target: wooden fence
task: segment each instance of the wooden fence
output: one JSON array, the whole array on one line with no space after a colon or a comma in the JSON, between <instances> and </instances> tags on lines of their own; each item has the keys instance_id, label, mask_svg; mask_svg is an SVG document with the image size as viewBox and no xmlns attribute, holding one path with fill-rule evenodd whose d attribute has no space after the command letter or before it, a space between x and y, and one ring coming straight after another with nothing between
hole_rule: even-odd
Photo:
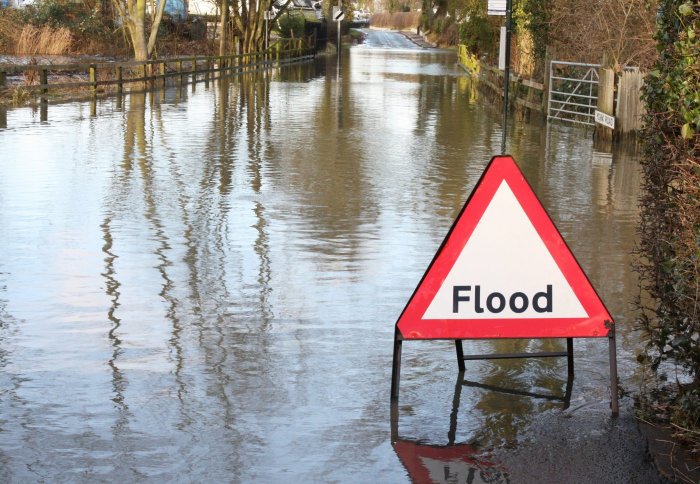
<instances>
[{"instance_id":1,"label":"wooden fence","mask_svg":"<svg viewBox=\"0 0 700 484\"><path fill-rule=\"evenodd\" d=\"M88 88L93 95L97 93L101 86L115 86L116 92L121 93L125 84L153 82L161 81L164 86L169 77L182 77L191 75L204 74L206 82L212 73L233 74L249 72L259 69L309 58L315 56L315 41L312 37L305 39L279 39L265 51L253 53L219 56L191 56L159 59L143 61L109 62L82 64L40 65L36 64L28 65L0 64L0 93L12 86L8 86L8 77L14 74L23 74L25 81L15 85L46 97L51 90L83 88ZM50 83L51 77L59 79Z\"/></svg>"},{"instance_id":2,"label":"wooden fence","mask_svg":"<svg viewBox=\"0 0 700 484\"><path fill-rule=\"evenodd\" d=\"M641 92L643 85L643 75L638 68L624 68L620 74L615 73L612 68L600 68L600 82L598 89L597 111L608 116L606 125L596 123L594 138L607 142L634 134L642 129L643 119L645 112L645 105L641 98Z\"/></svg>"},{"instance_id":3,"label":"wooden fence","mask_svg":"<svg viewBox=\"0 0 700 484\"><path fill-rule=\"evenodd\" d=\"M473 76L479 80L477 81L489 90L494 100L503 98L504 72L493 66L480 62L476 56L469 54L465 46L460 44L458 52L459 64ZM532 80L523 78L511 73L509 91L510 103L526 110L536 112L540 115L544 113L546 100L544 84Z\"/></svg>"},{"instance_id":4,"label":"wooden fence","mask_svg":"<svg viewBox=\"0 0 700 484\"><path fill-rule=\"evenodd\" d=\"M593 125L593 109L597 106L597 110L615 118L615 129L597 127L596 132L605 134L601 137L610 139L635 133L641 129L645 107L640 97L643 84L643 75L638 68L627 67L618 75L611 71L603 75L605 79L601 88L595 80L596 89L590 100L589 113L585 115L591 120L588 124ZM551 96L552 82L551 75L552 64L576 64L556 61L547 62L545 84L511 74L509 91L511 103L522 108L527 113L536 112L543 115L548 114L548 100ZM458 62L496 102L502 100L504 73L495 67L485 64L469 53L464 45L459 45ZM594 82L583 80L579 82ZM607 71L600 68L600 72Z\"/></svg>"},{"instance_id":5,"label":"wooden fence","mask_svg":"<svg viewBox=\"0 0 700 484\"><path fill-rule=\"evenodd\" d=\"M643 119L645 112L645 105L640 99L643 82L643 74L637 69L626 69L621 74L618 81L617 95L616 116L617 128L622 135L626 135L641 130Z\"/></svg>"}]
</instances>

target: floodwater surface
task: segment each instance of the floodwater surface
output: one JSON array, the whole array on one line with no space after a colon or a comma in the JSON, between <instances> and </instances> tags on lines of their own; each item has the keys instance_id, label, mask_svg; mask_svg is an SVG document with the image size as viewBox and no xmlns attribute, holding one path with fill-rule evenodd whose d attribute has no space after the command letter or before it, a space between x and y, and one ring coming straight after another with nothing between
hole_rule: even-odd
<instances>
[{"instance_id":1,"label":"floodwater surface","mask_svg":"<svg viewBox=\"0 0 700 484\"><path fill-rule=\"evenodd\" d=\"M607 340L576 340L576 375L567 404L565 359L471 361L459 382L452 342L404 342L401 395L393 446L389 399L394 323L487 163L500 150L500 111L479 96L450 51L378 48L370 42L346 50L339 67L333 55L267 72L97 101L49 106L46 120L29 107L2 112L0 127L0 482L403 482L439 479L446 459L461 463L449 471L463 476L519 481L482 454L516 447L531 437L530 423L543 414L610 414ZM634 152L621 148L610 156L593 151L591 133L577 127L513 122L509 129L509 149L618 322L619 369L622 385L634 388L639 337L633 330L635 281L630 264L635 235L639 174ZM468 353L564 349L562 340L464 342Z\"/></svg>"}]
</instances>

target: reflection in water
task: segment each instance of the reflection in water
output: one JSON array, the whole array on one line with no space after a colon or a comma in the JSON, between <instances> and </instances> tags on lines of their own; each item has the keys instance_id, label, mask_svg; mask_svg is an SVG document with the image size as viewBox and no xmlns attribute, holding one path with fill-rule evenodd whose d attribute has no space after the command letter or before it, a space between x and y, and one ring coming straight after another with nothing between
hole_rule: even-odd
<instances>
[{"instance_id":1,"label":"reflection in water","mask_svg":"<svg viewBox=\"0 0 700 484\"><path fill-rule=\"evenodd\" d=\"M560 402L562 411L569 408L574 377L573 373L568 374L563 395L522 390L511 387L518 382L513 381L512 376L497 373L498 377L490 376L490 380L497 381L498 385L477 382L465 380L465 372L458 372L451 409L447 445L432 444L422 440L412 440L401 437L399 431L400 409L397 403L391 405L391 432L393 448L407 471L413 482L429 483L452 482L509 482L508 471L501 466L489 460L488 453L484 451L484 444L490 447L500 441L492 434L497 434L506 445L514 445L516 436L523 428L521 416L529 414L528 409L524 410L516 405L508 405L509 411L503 411L504 394L511 403L515 400L522 402L539 399L551 402ZM482 430L468 443L456 443L457 435L458 415L461 405L471 405L471 401L462 399L462 391L464 387L484 390L484 397L476 404L486 408L490 400L485 395L494 396L494 401L502 401L485 409L494 418L487 418Z\"/></svg>"},{"instance_id":2,"label":"reflection in water","mask_svg":"<svg viewBox=\"0 0 700 484\"><path fill-rule=\"evenodd\" d=\"M11 147L13 157L0 157L0 412L0 482L51 480L71 482L208 479L225 482L294 480L406 482L406 470L397 461L386 432L391 340L394 321L500 140L499 113L477 98L450 53L356 49L351 49L337 72L334 58L199 85L194 92L180 87L98 101L93 119L88 102L53 106L48 123L30 109L0 111L0 150ZM596 159L589 139L573 128L519 125L510 130L514 156L620 323L621 378L633 381L636 340L627 303L637 287L627 265L634 237L638 175L634 154L619 149L608 163ZM464 377L477 385L460 385L449 442L468 462L461 475L486 478L491 468L459 441L480 449L516 443L535 414L560 411L562 402L532 395L561 396L566 365L553 360L469 362ZM402 431L414 445L444 440L445 428L435 415L449 415L454 402L451 385L455 370L453 346L434 341L419 347L407 346L402 391ZM576 342L577 377L571 393L573 412L608 402L606 345ZM469 353L562 350L560 341L469 341Z\"/></svg>"},{"instance_id":3,"label":"reflection in water","mask_svg":"<svg viewBox=\"0 0 700 484\"><path fill-rule=\"evenodd\" d=\"M446 445L429 444L423 441L406 439L401 437L399 431L399 412L398 404L393 403L391 407L391 438L393 448L405 468L412 482L419 483L446 483L450 482L481 483L510 483L508 471L496 463L490 461L487 453L473 445L465 443L456 443L456 437L462 386L467 385L472 386L472 382L464 382L464 372L459 372L455 386L448 434L448 441Z\"/></svg>"}]
</instances>

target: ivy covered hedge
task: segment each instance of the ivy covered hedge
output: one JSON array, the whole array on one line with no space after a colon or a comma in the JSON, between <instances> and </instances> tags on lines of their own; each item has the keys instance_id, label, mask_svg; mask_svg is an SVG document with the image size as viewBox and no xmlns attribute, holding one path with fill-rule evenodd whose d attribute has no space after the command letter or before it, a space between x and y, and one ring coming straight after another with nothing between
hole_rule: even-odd
<instances>
[{"instance_id":1,"label":"ivy covered hedge","mask_svg":"<svg viewBox=\"0 0 700 484\"><path fill-rule=\"evenodd\" d=\"M656 35L659 57L646 80L643 94L647 107L644 132L645 150L643 166L645 192L641 203L640 248L639 268L642 285L643 316L642 323L649 335L647 356L652 368L657 369L662 361L668 361L686 371L688 378L682 378L670 398L670 419L675 425L688 429L700 429L700 257L700 4L695 0L660 0L657 16L658 27Z\"/></svg>"}]
</instances>

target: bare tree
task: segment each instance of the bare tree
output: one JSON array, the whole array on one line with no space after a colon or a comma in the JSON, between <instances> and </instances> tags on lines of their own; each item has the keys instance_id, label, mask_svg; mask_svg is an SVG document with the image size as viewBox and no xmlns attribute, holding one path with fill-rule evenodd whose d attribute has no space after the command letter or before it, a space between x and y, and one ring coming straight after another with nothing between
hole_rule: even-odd
<instances>
[{"instance_id":1,"label":"bare tree","mask_svg":"<svg viewBox=\"0 0 700 484\"><path fill-rule=\"evenodd\" d=\"M150 25L147 25L148 21L147 8L148 0L112 0L115 10L118 14L127 30L132 43L135 60L147 60L153 52L157 36L158 30L163 14L167 0L151 0L150 2L152 15Z\"/></svg>"},{"instance_id":2,"label":"bare tree","mask_svg":"<svg viewBox=\"0 0 700 484\"><path fill-rule=\"evenodd\" d=\"M647 67L653 63L656 53L653 35L655 24L656 0L555 0L551 23L550 37L558 56L572 60L587 62L599 62L605 55L609 64L619 70L623 65L632 65Z\"/></svg>"},{"instance_id":3,"label":"bare tree","mask_svg":"<svg viewBox=\"0 0 700 484\"><path fill-rule=\"evenodd\" d=\"M266 33L265 31L264 12L270 9L271 5L271 0L222 0L222 10L225 4L230 4L230 21L239 37L240 46L243 53L247 53L262 50ZM275 17L268 24L268 30L271 29L277 19L284 13L291 4L291 0L287 0L278 10ZM222 11L222 43L220 46L220 52L223 56L223 43L231 34L223 24L224 20L224 12ZM230 24L227 20L226 25Z\"/></svg>"}]
</instances>

